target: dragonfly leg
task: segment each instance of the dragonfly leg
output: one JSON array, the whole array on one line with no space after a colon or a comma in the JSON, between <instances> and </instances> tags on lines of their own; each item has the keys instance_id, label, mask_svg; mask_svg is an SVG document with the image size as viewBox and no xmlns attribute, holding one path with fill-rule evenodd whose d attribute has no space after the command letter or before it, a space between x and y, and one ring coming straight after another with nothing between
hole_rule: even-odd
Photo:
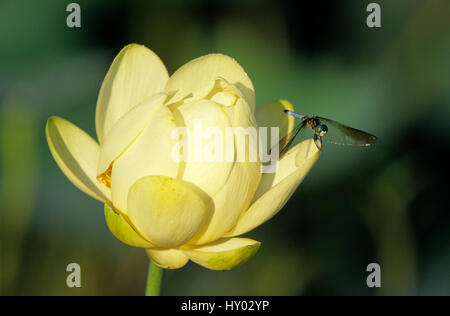
<instances>
[{"instance_id":1,"label":"dragonfly leg","mask_svg":"<svg viewBox=\"0 0 450 316\"><path fill-rule=\"evenodd\" d=\"M314 136L314 140L316 147L320 150L322 150L322 137L317 135L316 133Z\"/></svg>"}]
</instances>

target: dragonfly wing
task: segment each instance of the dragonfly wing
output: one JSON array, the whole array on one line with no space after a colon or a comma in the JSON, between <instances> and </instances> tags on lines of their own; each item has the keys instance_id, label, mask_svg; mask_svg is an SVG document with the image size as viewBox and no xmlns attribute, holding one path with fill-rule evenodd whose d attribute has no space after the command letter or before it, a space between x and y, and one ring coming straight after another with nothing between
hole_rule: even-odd
<instances>
[{"instance_id":1,"label":"dragonfly wing","mask_svg":"<svg viewBox=\"0 0 450 316\"><path fill-rule=\"evenodd\" d=\"M370 146L376 144L378 141L377 137L373 135L363 131L353 128L332 120L326 118L318 117L322 124L326 124L328 128L327 134L323 136L323 140L327 142L340 145L361 146Z\"/></svg>"}]
</instances>

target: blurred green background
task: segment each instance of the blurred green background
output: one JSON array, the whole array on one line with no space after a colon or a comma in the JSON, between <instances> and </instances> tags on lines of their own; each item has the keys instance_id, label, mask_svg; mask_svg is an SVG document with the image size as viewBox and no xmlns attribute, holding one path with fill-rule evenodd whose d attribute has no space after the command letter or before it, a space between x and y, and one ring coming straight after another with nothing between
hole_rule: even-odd
<instances>
[{"instance_id":1,"label":"blurred green background","mask_svg":"<svg viewBox=\"0 0 450 316\"><path fill-rule=\"evenodd\" d=\"M233 56L246 70L255 85L257 105L281 98L291 100L297 112L325 116L375 134L382 140L374 149L326 146L318 162L283 210L271 220L247 235L263 242L260 251L247 264L226 272L212 272L192 263L179 270L165 272L162 295L450 295L450 219L447 177L449 171L447 151L450 141L450 2L445 0L415 1L374 1L381 5L381 28L367 28L366 23L368 1L104 1L80 1L82 27L71 29L66 26L66 1L23 1L1 0L0 5L0 122L1 140L0 235L1 239L0 294L8 295L143 295L148 262L144 251L126 246L115 239L106 226L102 205L76 189L60 171L50 154L45 140L44 129L47 117L58 114L95 136L94 117L97 94L112 59L124 45L135 42L146 45L159 55L171 73L190 59L212 52L220 52ZM366 286L366 267L371 261L381 264L382 287L374 290ZM82 288L69 289L66 285L66 266L72 262L81 264Z\"/></svg>"}]
</instances>

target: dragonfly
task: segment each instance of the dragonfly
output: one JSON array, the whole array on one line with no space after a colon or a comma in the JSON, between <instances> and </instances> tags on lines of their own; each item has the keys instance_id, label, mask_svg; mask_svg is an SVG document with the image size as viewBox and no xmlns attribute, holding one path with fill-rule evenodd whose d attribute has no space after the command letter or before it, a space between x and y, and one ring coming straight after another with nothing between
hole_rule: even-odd
<instances>
[{"instance_id":1,"label":"dragonfly","mask_svg":"<svg viewBox=\"0 0 450 316\"><path fill-rule=\"evenodd\" d=\"M305 127L309 127L313 131L315 144L320 151L322 148L322 140L324 139L328 142L340 145L361 146L371 146L378 143L378 138L371 134L345 125L330 119L325 118L318 116L301 115L292 111L284 110L285 113L301 120L301 122L295 127L291 137L290 138L280 151L280 160L288 150L297 136ZM327 135L332 128L332 135ZM282 139L283 144L285 139Z\"/></svg>"}]
</instances>

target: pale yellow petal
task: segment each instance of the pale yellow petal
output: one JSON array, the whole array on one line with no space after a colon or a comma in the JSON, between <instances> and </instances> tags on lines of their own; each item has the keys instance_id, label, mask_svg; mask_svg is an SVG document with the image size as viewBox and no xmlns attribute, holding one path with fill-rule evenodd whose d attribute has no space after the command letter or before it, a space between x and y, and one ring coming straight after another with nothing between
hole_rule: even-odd
<instances>
[{"instance_id":1,"label":"pale yellow petal","mask_svg":"<svg viewBox=\"0 0 450 316\"><path fill-rule=\"evenodd\" d=\"M223 107L223 109L230 119L233 129L235 141L236 162L243 162L249 173L251 174L255 173L259 175L255 180L257 182L255 185L258 183L261 175L261 162L259 158L258 147L258 132L256 119L244 99L240 98L239 97L235 105L230 107Z\"/></svg>"},{"instance_id":2,"label":"pale yellow petal","mask_svg":"<svg viewBox=\"0 0 450 316\"><path fill-rule=\"evenodd\" d=\"M254 87L249 77L240 65L232 58L228 56L220 54L209 54L190 61L177 70L170 78L166 86L165 90L179 90L173 100L180 100L188 95L192 92L197 90L207 85L217 77L221 77L237 87L242 93L247 102L253 111L255 107Z\"/></svg>"},{"instance_id":3,"label":"pale yellow petal","mask_svg":"<svg viewBox=\"0 0 450 316\"><path fill-rule=\"evenodd\" d=\"M147 249L146 252L150 259L157 265L165 269L178 269L186 265L189 260L185 254L181 250L175 249Z\"/></svg>"},{"instance_id":4,"label":"pale yellow petal","mask_svg":"<svg viewBox=\"0 0 450 316\"><path fill-rule=\"evenodd\" d=\"M189 241L197 232L203 223L208 211L207 207L203 199L197 192L191 184L176 179L160 176L149 176L139 179L131 188L128 197L128 216L135 227L151 242L161 248L173 248L181 245Z\"/></svg>"},{"instance_id":5,"label":"pale yellow petal","mask_svg":"<svg viewBox=\"0 0 450 316\"><path fill-rule=\"evenodd\" d=\"M249 207L259 179L259 173L250 173L245 163L235 163L228 179L224 187L213 197L214 211L209 215L202 228L194 238L188 244L201 245L216 240L221 237L233 227L235 226L242 211Z\"/></svg>"},{"instance_id":6,"label":"pale yellow petal","mask_svg":"<svg viewBox=\"0 0 450 316\"><path fill-rule=\"evenodd\" d=\"M283 100L276 101L257 106L255 112L255 116L259 127L267 127L268 129L267 137L268 143L268 148L270 148L271 132L269 127L279 127L279 139L281 139L279 145L280 149L284 147L288 141L291 133L294 128L295 121L294 117L285 113L284 110L294 111L292 104L289 101Z\"/></svg>"},{"instance_id":7,"label":"pale yellow petal","mask_svg":"<svg viewBox=\"0 0 450 316\"><path fill-rule=\"evenodd\" d=\"M200 265L212 270L229 270L245 262L256 253L260 246L260 242L251 239L243 238L224 238L212 243L201 246L185 246L181 248L188 258Z\"/></svg>"},{"instance_id":8,"label":"pale yellow petal","mask_svg":"<svg viewBox=\"0 0 450 316\"><path fill-rule=\"evenodd\" d=\"M158 56L152 51L144 46L135 44L131 44L123 48L114 60L105 78L100 91L97 103L96 116L96 124L97 136L101 145L104 139L116 122L127 112L132 108L150 96L161 91L166 84L169 76L167 71L164 65Z\"/></svg>"},{"instance_id":9,"label":"pale yellow petal","mask_svg":"<svg viewBox=\"0 0 450 316\"><path fill-rule=\"evenodd\" d=\"M253 201L256 201L258 199L269 190L283 180L288 176L298 169L298 167L302 164L301 159L301 155L305 155L303 156L306 157L305 161L311 156L307 156L316 153L312 150L306 155L298 151L304 149L307 143L300 146L299 144L290 149L278 163L277 168L275 173L267 173L263 174L260 182L256 192L253 197ZM308 144L311 140L307 140Z\"/></svg>"},{"instance_id":10,"label":"pale yellow petal","mask_svg":"<svg viewBox=\"0 0 450 316\"><path fill-rule=\"evenodd\" d=\"M127 198L130 187L139 179L145 176L152 175L161 175L176 178L178 171L178 167L179 163L173 159L172 150L177 141L171 134L176 127L172 114L168 108L164 106L159 106L152 114L147 125L141 133L129 147L115 161L112 168L111 185L111 195L114 207L127 215Z\"/></svg>"},{"instance_id":11,"label":"pale yellow petal","mask_svg":"<svg viewBox=\"0 0 450 316\"><path fill-rule=\"evenodd\" d=\"M251 230L265 222L275 215L285 204L317 160L320 154L313 140L306 140L299 144L291 150L295 156L295 160L289 155L282 160L280 163L280 175L270 178L270 174L265 175L261 181L260 186L265 189L258 189L259 198L252 204L248 210L243 213L236 226L224 236L235 236L243 234ZM290 164L295 161L296 169ZM288 157L286 164L281 162ZM267 181L272 185L268 186L264 181ZM286 175L291 169L295 169L287 175Z\"/></svg>"},{"instance_id":12,"label":"pale yellow petal","mask_svg":"<svg viewBox=\"0 0 450 316\"><path fill-rule=\"evenodd\" d=\"M46 128L46 136L49 147L52 154L59 167L71 182L78 188L85 193L102 202L108 202L110 199L110 191L99 182L96 178L96 172L99 155L99 145L90 136L73 124L59 117L52 117L47 121Z\"/></svg>"},{"instance_id":13,"label":"pale yellow petal","mask_svg":"<svg viewBox=\"0 0 450 316\"><path fill-rule=\"evenodd\" d=\"M249 206L260 181L261 177L261 163L256 155L256 161L251 161L249 153L252 149L257 152L257 140L249 141L249 135L252 135L251 128L256 127L256 122L253 115L243 99L239 98L234 106L222 108L228 115L233 126L242 128L235 134L236 152L236 157L243 155L245 159L241 162L235 162L231 171L230 176L222 189L212 197L214 204L214 211L200 231L190 243L193 244L201 244L213 241L221 237L235 225L242 212L246 210Z\"/></svg>"},{"instance_id":14,"label":"pale yellow petal","mask_svg":"<svg viewBox=\"0 0 450 316\"><path fill-rule=\"evenodd\" d=\"M100 154L97 172L97 175L101 175L109 168L111 164L141 133L148 124L151 119L153 114L166 99L167 95L163 93L159 93L149 98L126 113L114 126L105 138L100 150Z\"/></svg>"},{"instance_id":15,"label":"pale yellow petal","mask_svg":"<svg viewBox=\"0 0 450 316\"><path fill-rule=\"evenodd\" d=\"M153 245L139 234L134 229L127 221L122 214L115 213L112 208L105 204L104 209L105 217L108 227L114 236L121 241L126 244L134 247L147 248L154 248L154 245Z\"/></svg>"},{"instance_id":16,"label":"pale yellow petal","mask_svg":"<svg viewBox=\"0 0 450 316\"><path fill-rule=\"evenodd\" d=\"M185 145L183 149L185 156L182 163L178 177L179 178L192 183L196 185L210 196L212 196L220 190L228 178L233 165L234 161L226 161L226 153L227 147L225 135L226 131L231 125L228 117L219 105L211 101L205 100L201 100L194 103L181 105L173 113L178 126L186 127L186 134Z\"/></svg>"}]
</instances>

